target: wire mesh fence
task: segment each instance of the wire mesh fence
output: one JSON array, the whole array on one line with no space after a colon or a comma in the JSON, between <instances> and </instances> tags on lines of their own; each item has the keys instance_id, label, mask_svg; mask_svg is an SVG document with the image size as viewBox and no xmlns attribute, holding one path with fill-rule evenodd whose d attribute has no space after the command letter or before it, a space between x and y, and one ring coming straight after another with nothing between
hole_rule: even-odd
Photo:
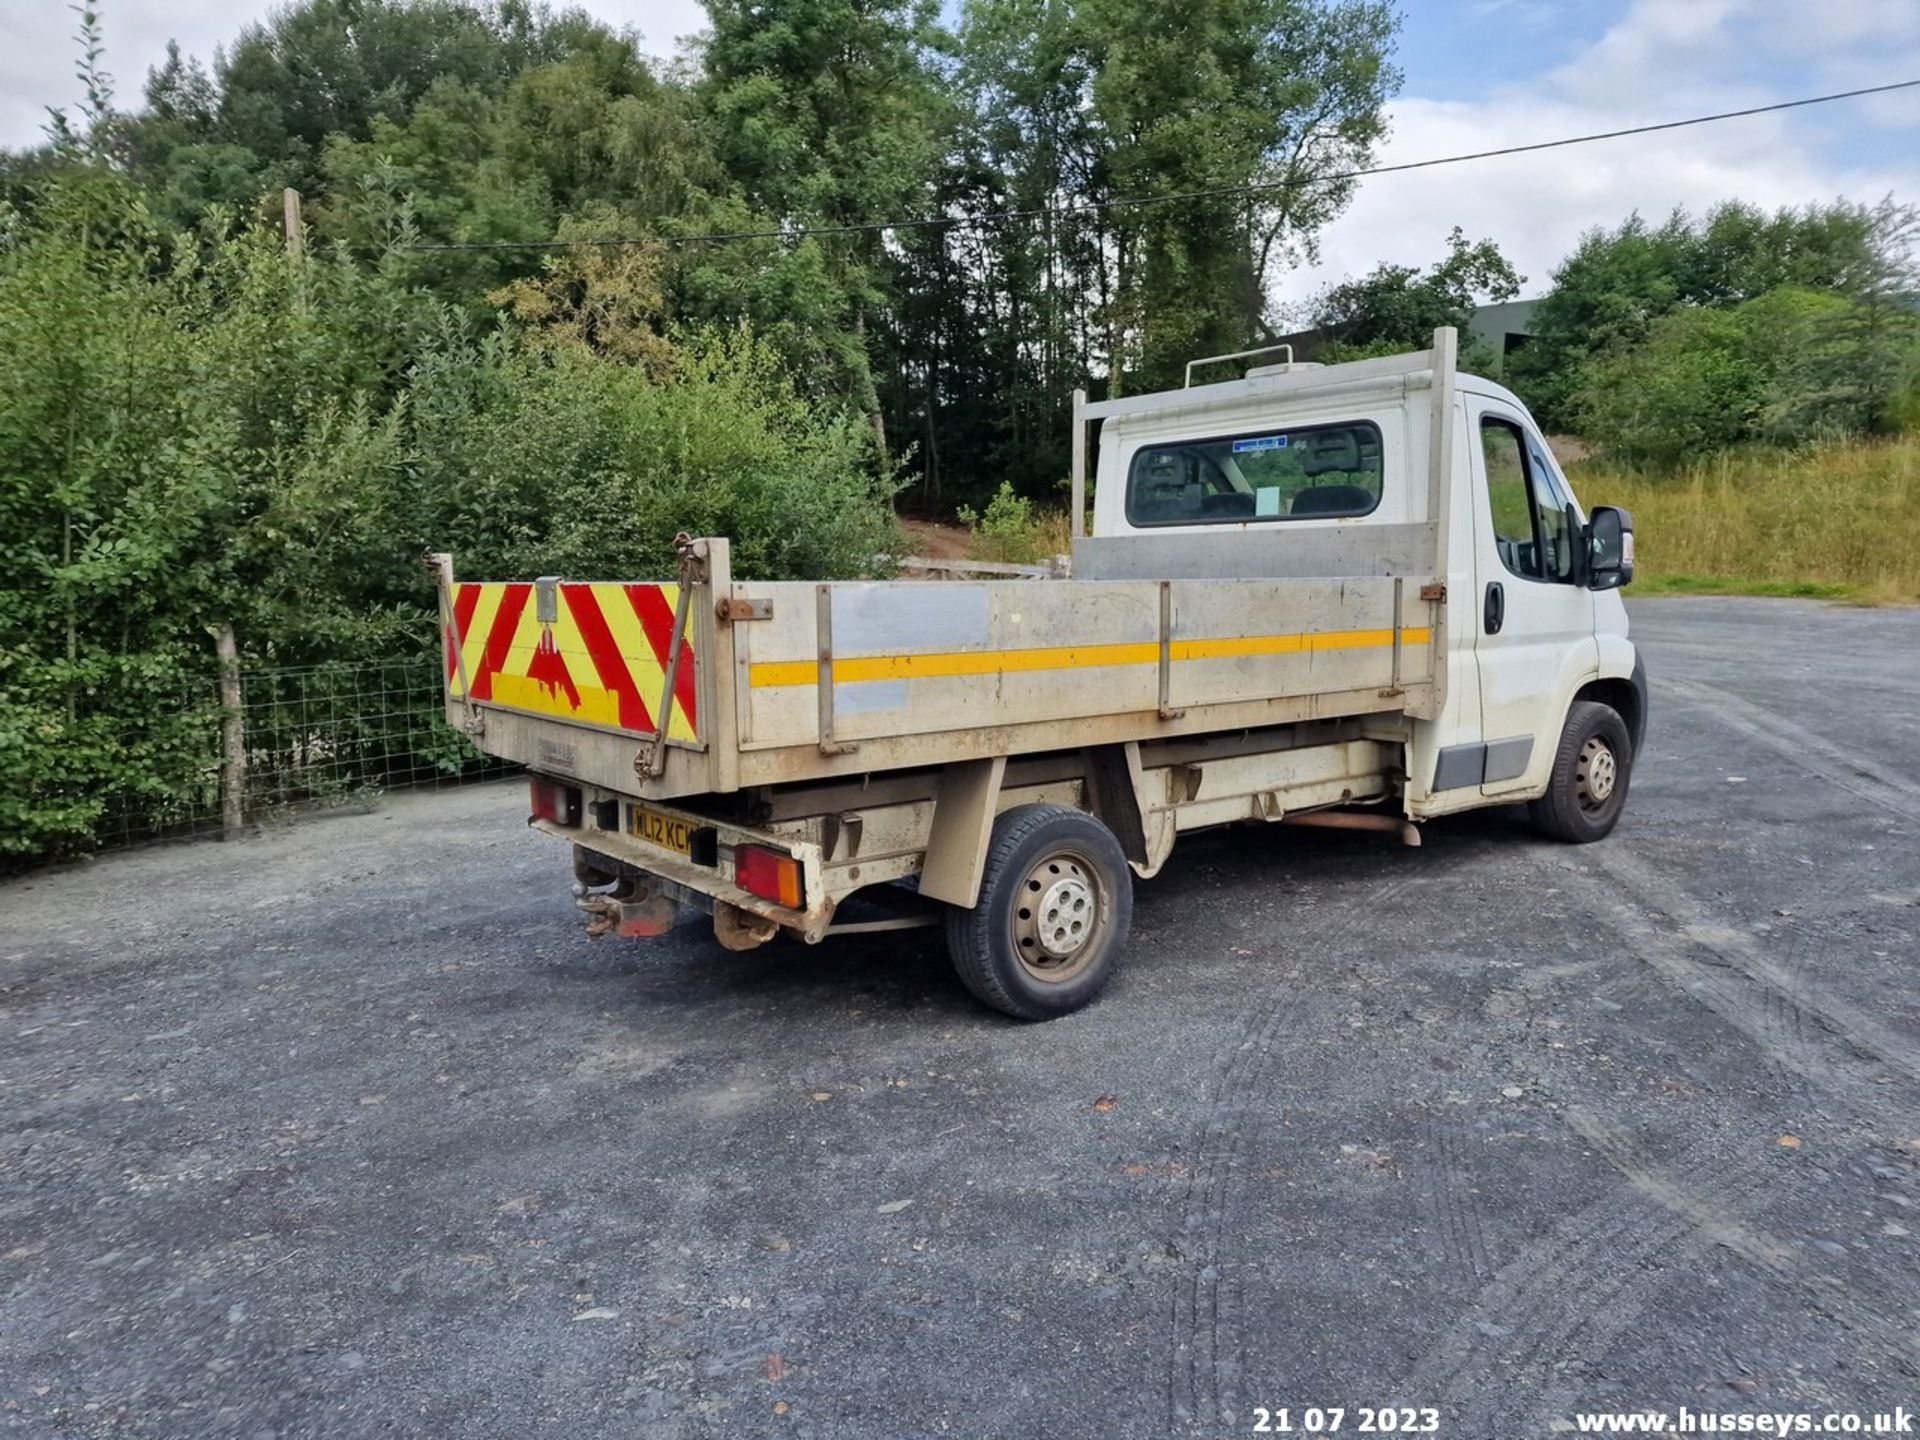
<instances>
[{"instance_id":1,"label":"wire mesh fence","mask_svg":"<svg viewBox=\"0 0 1920 1440\"><path fill-rule=\"evenodd\" d=\"M430 655L294 667L253 667L241 671L239 717L243 765L230 764L225 749L227 710L217 675L181 682L177 689L154 696L149 719L124 742L144 754L143 781L109 796L92 833L101 847L222 833L229 793L237 793L245 823L277 820L320 807L367 803L388 790L466 783L511 773L517 767L484 754L444 719L439 661Z\"/></svg>"}]
</instances>

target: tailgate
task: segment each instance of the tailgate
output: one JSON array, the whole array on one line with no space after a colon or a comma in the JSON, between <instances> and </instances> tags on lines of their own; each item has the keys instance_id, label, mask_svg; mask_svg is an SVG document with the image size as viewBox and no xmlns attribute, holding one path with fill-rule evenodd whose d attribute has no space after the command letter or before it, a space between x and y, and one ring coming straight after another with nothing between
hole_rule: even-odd
<instances>
[{"instance_id":1,"label":"tailgate","mask_svg":"<svg viewBox=\"0 0 1920 1440\"><path fill-rule=\"evenodd\" d=\"M699 663L704 646L699 614L689 605L682 627L682 652L670 696L666 684L681 586L671 583L538 582L459 582L451 585L449 619L443 641L448 702L552 719L652 739L665 715L667 741L697 748L701 742L702 704Z\"/></svg>"}]
</instances>

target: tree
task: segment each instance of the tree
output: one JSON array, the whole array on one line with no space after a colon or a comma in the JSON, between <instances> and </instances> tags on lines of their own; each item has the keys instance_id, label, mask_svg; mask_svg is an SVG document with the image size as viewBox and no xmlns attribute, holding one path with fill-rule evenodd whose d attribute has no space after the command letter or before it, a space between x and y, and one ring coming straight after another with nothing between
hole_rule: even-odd
<instances>
[{"instance_id":1,"label":"tree","mask_svg":"<svg viewBox=\"0 0 1920 1440\"><path fill-rule=\"evenodd\" d=\"M879 234L859 227L927 212L943 108L929 58L935 15L934 0L707 0L712 31L703 44L704 90L717 155L750 207L782 226L826 226L846 230L820 245L839 322L854 337L837 380L847 398L868 416L883 457L887 439L868 346L875 311L883 304L884 249Z\"/></svg>"},{"instance_id":2,"label":"tree","mask_svg":"<svg viewBox=\"0 0 1920 1440\"><path fill-rule=\"evenodd\" d=\"M452 82L498 97L514 75L545 50L548 33L537 12L520 3L478 5L456 0L303 0L245 29L215 67L220 101L214 118L215 138L248 146L266 159L293 166L293 183L304 188L319 182L318 159L329 138L371 139L376 119L403 125L432 87Z\"/></svg>"},{"instance_id":3,"label":"tree","mask_svg":"<svg viewBox=\"0 0 1920 1440\"><path fill-rule=\"evenodd\" d=\"M1582 368L1593 357L1640 344L1659 318L1684 305L1735 305L1785 285L1860 297L1886 270L1901 207L1836 204L1766 213L1738 201L1712 208L1701 223L1678 210L1657 228L1635 214L1614 231L1592 230L1554 274L1554 286L1533 313L1534 339L1514 356L1508 375L1544 425L1562 429L1573 425Z\"/></svg>"},{"instance_id":4,"label":"tree","mask_svg":"<svg viewBox=\"0 0 1920 1440\"><path fill-rule=\"evenodd\" d=\"M1116 271L1108 315L1108 382L1152 387L1172 383L1193 356L1240 348L1267 335L1267 278L1280 258L1309 252L1316 232L1344 206L1354 182L1333 178L1363 166L1385 128L1379 109L1399 77L1387 60L1396 21L1386 4L1286 0L1080 0L1092 77L1090 107L1103 142L1109 193L1134 201L1187 192L1251 186L1258 189L1190 202L1123 204L1108 217Z\"/></svg>"},{"instance_id":5,"label":"tree","mask_svg":"<svg viewBox=\"0 0 1920 1440\"><path fill-rule=\"evenodd\" d=\"M1379 106L1398 78L1388 62L1394 19L1384 5L1299 0L1208 0L1200 6L1091 0L976 0L962 9L953 81L967 108L953 133L933 209L957 223L895 238L895 322L885 352L900 430L922 436L921 463L950 496L990 497L1004 478L1031 495L1052 490L1066 471L1067 399L1076 386L1107 394L1173 382L1193 355L1241 348L1272 333L1271 276L1310 250L1318 230L1345 204L1351 185L1329 177L1362 163L1382 129ZM1165 197L1217 187L1228 194L1172 203Z\"/></svg>"},{"instance_id":6,"label":"tree","mask_svg":"<svg viewBox=\"0 0 1920 1440\"><path fill-rule=\"evenodd\" d=\"M1310 305L1311 323L1328 341L1328 360L1421 349L1429 345L1434 329L1453 326L1462 334L1461 365L1467 369L1484 368L1491 356L1476 351L1476 341L1467 328L1478 304L1512 300L1524 281L1489 239L1470 244L1458 226L1448 235L1448 255L1423 274L1417 267L1383 264L1360 279L1343 281L1324 290Z\"/></svg>"}]
</instances>

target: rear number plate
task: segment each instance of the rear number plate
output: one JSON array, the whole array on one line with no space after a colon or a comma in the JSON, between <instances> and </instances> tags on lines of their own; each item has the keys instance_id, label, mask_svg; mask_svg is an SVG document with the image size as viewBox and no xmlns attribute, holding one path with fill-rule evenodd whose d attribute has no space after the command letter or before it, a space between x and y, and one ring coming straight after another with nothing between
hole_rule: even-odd
<instances>
[{"instance_id":1,"label":"rear number plate","mask_svg":"<svg viewBox=\"0 0 1920 1440\"><path fill-rule=\"evenodd\" d=\"M631 805L629 812L629 831L635 837L653 845L684 855L690 854L691 837L695 827L690 821L669 816L638 805Z\"/></svg>"}]
</instances>

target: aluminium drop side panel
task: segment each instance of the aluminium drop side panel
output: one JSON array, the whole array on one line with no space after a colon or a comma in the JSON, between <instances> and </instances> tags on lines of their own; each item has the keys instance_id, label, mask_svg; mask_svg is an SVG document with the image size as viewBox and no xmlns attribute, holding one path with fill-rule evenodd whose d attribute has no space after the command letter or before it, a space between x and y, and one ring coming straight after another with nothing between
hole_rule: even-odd
<instances>
[{"instance_id":1,"label":"aluminium drop side panel","mask_svg":"<svg viewBox=\"0 0 1920 1440\"><path fill-rule=\"evenodd\" d=\"M1158 587L1149 583L1095 585L1076 582L985 581L981 582L848 582L831 586L834 739L851 745L879 738L968 731L1157 708ZM735 629L748 657L745 753L819 743L818 631L811 584L773 584L754 589L773 598L774 619Z\"/></svg>"},{"instance_id":2,"label":"aluminium drop side panel","mask_svg":"<svg viewBox=\"0 0 1920 1440\"><path fill-rule=\"evenodd\" d=\"M821 753L820 640L815 585L773 584L747 587L773 604L773 618L732 627L740 652L740 784L758 784L1261 725L1325 717L1397 711L1431 677L1424 604L1405 578L1367 577L1343 580L873 582L830 585L833 740L851 753ZM1168 629L1162 637L1162 586L1168 594ZM1169 697L1162 714L1162 667Z\"/></svg>"},{"instance_id":3,"label":"aluminium drop side panel","mask_svg":"<svg viewBox=\"0 0 1920 1440\"><path fill-rule=\"evenodd\" d=\"M1350 713L1336 697L1357 691L1417 691L1432 684L1429 607L1419 600L1417 584L1390 577L1366 578L1171 582L1173 623L1170 706L1189 709L1229 703L1255 696L1327 696L1329 716Z\"/></svg>"}]
</instances>

